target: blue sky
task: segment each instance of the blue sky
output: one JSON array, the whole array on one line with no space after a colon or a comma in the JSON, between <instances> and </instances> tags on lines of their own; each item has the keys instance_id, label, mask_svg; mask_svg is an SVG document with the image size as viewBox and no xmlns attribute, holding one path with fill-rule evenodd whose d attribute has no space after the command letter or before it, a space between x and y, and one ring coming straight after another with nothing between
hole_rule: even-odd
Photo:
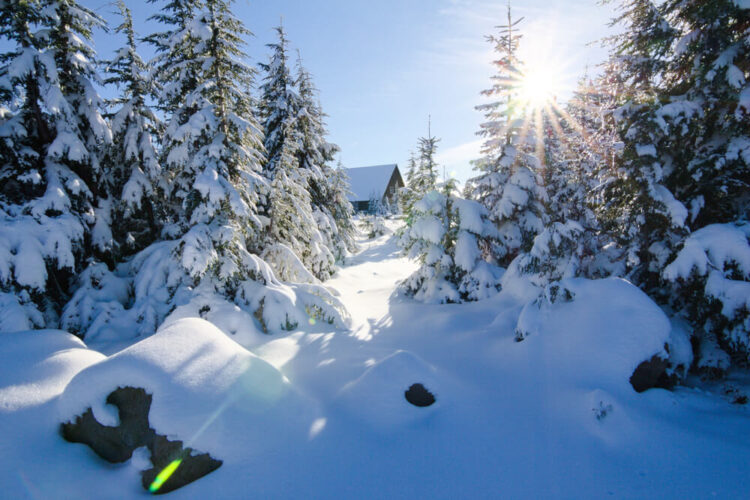
<instances>
[{"instance_id":1,"label":"blue sky","mask_svg":"<svg viewBox=\"0 0 750 500\"><path fill-rule=\"evenodd\" d=\"M473 108L481 102L480 91L488 86L493 54L484 37L505 19L505 2L500 0L381 0L374 2L347 0L237 0L233 10L254 34L248 45L248 55L252 63L266 60L268 52L265 44L274 40L273 27L278 25L282 16L292 47L299 50L319 89L323 109L327 113L331 140L342 147L341 159L346 166L353 167L396 162L403 166L418 137L426 134L428 114L432 116L432 132L441 139L438 160L461 181L471 176L470 160L477 157L480 142L476 134L483 116ZM513 6L514 17L526 17L520 26L524 34L521 46L522 57L532 62L547 61L563 68L561 99L565 99L587 65L594 66L605 58L605 51L597 46L586 45L609 33L606 25L612 14L612 7L598 5L596 0L526 0ZM126 0L135 15L138 30L144 35L159 28L154 24L144 20L163 5L142 0ZM113 4L98 0L82 0L115 26L118 21ZM101 57L108 57L118 42L118 37L96 33L95 40Z\"/></svg>"}]
</instances>

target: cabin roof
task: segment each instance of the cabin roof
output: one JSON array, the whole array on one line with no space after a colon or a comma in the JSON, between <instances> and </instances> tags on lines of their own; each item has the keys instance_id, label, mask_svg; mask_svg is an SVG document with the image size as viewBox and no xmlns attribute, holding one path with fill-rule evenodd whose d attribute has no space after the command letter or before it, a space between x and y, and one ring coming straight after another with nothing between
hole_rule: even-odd
<instances>
[{"instance_id":1,"label":"cabin roof","mask_svg":"<svg viewBox=\"0 0 750 500\"><path fill-rule=\"evenodd\" d=\"M373 198L380 200L384 195L393 174L398 168L397 164L386 164L381 165L346 169L346 172L349 178L351 194L349 196L349 201L362 201L369 200Z\"/></svg>"}]
</instances>

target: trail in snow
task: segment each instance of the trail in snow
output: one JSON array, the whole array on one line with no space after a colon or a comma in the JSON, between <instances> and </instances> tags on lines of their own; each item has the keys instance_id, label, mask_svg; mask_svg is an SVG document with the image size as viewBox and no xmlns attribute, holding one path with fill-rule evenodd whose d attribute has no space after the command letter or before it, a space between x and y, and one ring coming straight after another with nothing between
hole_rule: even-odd
<instances>
[{"instance_id":1,"label":"trail in snow","mask_svg":"<svg viewBox=\"0 0 750 500\"><path fill-rule=\"evenodd\" d=\"M353 322L352 329L356 337L365 340L371 340L389 313L390 301L400 281L417 269L417 264L402 256L394 235L390 233L371 240L361 240L360 244L363 248L359 253L349 259L346 266L340 269L336 276L325 284L340 292L340 298L351 314Z\"/></svg>"}]
</instances>

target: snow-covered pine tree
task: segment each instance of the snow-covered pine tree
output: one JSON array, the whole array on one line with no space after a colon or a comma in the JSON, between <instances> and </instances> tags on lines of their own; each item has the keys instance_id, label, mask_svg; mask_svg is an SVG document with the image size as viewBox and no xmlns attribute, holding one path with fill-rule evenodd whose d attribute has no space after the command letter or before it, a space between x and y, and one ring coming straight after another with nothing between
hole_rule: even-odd
<instances>
[{"instance_id":1,"label":"snow-covered pine tree","mask_svg":"<svg viewBox=\"0 0 750 500\"><path fill-rule=\"evenodd\" d=\"M72 113L66 120L60 120L58 114L55 121L56 137L47 151L48 155L59 160L60 165L74 172L89 188L94 206L94 215L91 237L92 250L105 255L111 251L113 244L110 223L107 217L107 207L100 203L106 203L105 173L99 161L102 149L111 143L111 131L102 116L103 102L94 85L101 82L96 65L96 54L90 43L93 29L105 26L104 20L93 12L72 0L48 0L45 10L50 15L49 43L56 63L60 87ZM80 36L71 36L72 32Z\"/></svg>"},{"instance_id":2,"label":"snow-covered pine tree","mask_svg":"<svg viewBox=\"0 0 750 500\"><path fill-rule=\"evenodd\" d=\"M299 94L295 90L287 63L288 43L283 27L277 27L278 43L267 44L272 51L269 62L259 66L266 72L261 89L260 111L265 137L265 146L267 157L264 172L271 184L266 210L269 223L263 256L274 268L283 280L300 281L305 274L301 271L288 271L299 268L298 262L318 279L326 280L334 273L335 259L319 231L309 191L310 178L322 174L320 167L323 144L319 137L312 137L312 122L304 126L297 123L308 109L301 114L303 107ZM310 131L310 136L305 138L301 130ZM300 166L300 158L309 162Z\"/></svg>"},{"instance_id":3,"label":"snow-covered pine tree","mask_svg":"<svg viewBox=\"0 0 750 500\"><path fill-rule=\"evenodd\" d=\"M105 23L99 16L72 0L49 1L40 2L5 1L0 6L1 34L11 48L0 57L0 97L3 101L0 135L3 139L0 198L0 282L3 293L18 295L2 302L12 306L13 312L4 308L1 314L16 313L18 320L3 324L20 328L54 326L60 309L71 293L71 277L95 251L106 252L111 246L111 234L107 219L97 207L103 174L97 158L101 148L111 140L111 133L101 114L101 100L94 85L98 78L94 60L95 54L90 42L92 29ZM44 314L37 312L33 302Z\"/></svg>"},{"instance_id":4,"label":"snow-covered pine tree","mask_svg":"<svg viewBox=\"0 0 750 500\"><path fill-rule=\"evenodd\" d=\"M429 133L426 137L420 137L418 140L418 155L416 167L414 174L411 179L409 186L418 198L422 198L423 196L437 188L438 180L438 166L435 157L437 149L437 144L441 140Z\"/></svg>"},{"instance_id":5,"label":"snow-covered pine tree","mask_svg":"<svg viewBox=\"0 0 750 500\"><path fill-rule=\"evenodd\" d=\"M625 86L625 101L618 111L618 125L624 145L622 160L617 164L617 179L607 192L619 201L607 215L611 230L622 232L629 254L630 276L657 300L670 304L677 312L688 317L696 328L696 344L716 344L744 364L750 359L750 267L745 259L750 252L746 228L750 171L748 103L750 44L746 31L750 10L734 0L705 1L667 1L657 5L644 0L625 3L620 20L627 26L623 34L613 40ZM712 353L706 358L699 352L697 366L719 370L727 366L708 366L705 359L718 359Z\"/></svg>"},{"instance_id":6,"label":"snow-covered pine tree","mask_svg":"<svg viewBox=\"0 0 750 500\"><path fill-rule=\"evenodd\" d=\"M629 277L649 291L653 291L659 280L658 273L677 244L686 233L685 222L688 212L665 185L666 170L670 168L660 156L669 131L664 128L665 123L657 113L659 105L656 83L662 73L664 63L674 32L660 11L649 0L635 0L624 5L622 14L618 21L626 23L628 27L624 33L612 39L621 48L614 57L625 88L615 115L618 132L623 141L622 155L614 170L604 192L607 203L603 216L604 227L609 233L619 235L619 242L625 251Z\"/></svg>"},{"instance_id":7,"label":"snow-covered pine tree","mask_svg":"<svg viewBox=\"0 0 750 500\"><path fill-rule=\"evenodd\" d=\"M333 217L336 222L338 232L337 245L331 249L338 260L342 260L347 252L355 252L358 248L355 239L357 233L357 229L354 220L354 208L349 200L349 196L351 192L350 182L346 170L341 162L342 161L338 161L336 167L331 173L330 186L330 193L331 199L330 203Z\"/></svg>"},{"instance_id":8,"label":"snow-covered pine tree","mask_svg":"<svg viewBox=\"0 0 750 500\"><path fill-rule=\"evenodd\" d=\"M264 140L264 145L266 152L266 161L264 168L267 176L274 171L282 155L282 149L296 157L301 140L298 134L295 122L297 112L300 108L299 95L295 92L293 79L288 66L288 42L284 28L280 26L274 29L278 36L278 42L265 44L272 52L268 63L258 63L261 69L265 74L260 88L261 96L259 100L259 112L262 128L265 133ZM295 149L289 151L290 146Z\"/></svg>"},{"instance_id":9,"label":"snow-covered pine tree","mask_svg":"<svg viewBox=\"0 0 750 500\"><path fill-rule=\"evenodd\" d=\"M451 180L443 184L440 191L431 191L413 205L413 219L403 236L405 250L411 258L419 259L421 267L401 284L405 292L417 300L429 303L450 303L481 300L498 293L501 270L492 263L492 247L496 244L497 230L489 220L487 210L479 203L457 197L455 193L455 182Z\"/></svg>"},{"instance_id":10,"label":"snow-covered pine tree","mask_svg":"<svg viewBox=\"0 0 750 500\"><path fill-rule=\"evenodd\" d=\"M155 73L160 85L158 98L168 120L162 140L163 147L161 163L166 188L163 210L170 223L162 232L169 240L151 244L118 270L119 279L100 268L93 268L82 279L86 281L66 308L64 322L66 328L79 332L98 332L106 322L115 327L131 321L138 325L128 327L129 333L151 334L178 304L197 300L216 301L225 298L260 314L261 323L275 329L291 322L283 307L281 317L269 317L270 307L266 284L279 285L268 266L248 249L249 242L257 241L262 223L257 212L258 194L265 182L261 174L262 145L258 125L251 112L249 95L245 91L252 84L253 70L241 61L243 37L248 32L229 9L230 3L222 0L207 0L202 3L173 1L156 18L172 29L149 37L156 46ZM131 298L115 292L123 285L135 295Z\"/></svg>"},{"instance_id":11,"label":"snow-covered pine tree","mask_svg":"<svg viewBox=\"0 0 750 500\"><path fill-rule=\"evenodd\" d=\"M349 251L355 251L354 237L355 231L352 219L353 209L346 196L348 191L341 177L331 165L340 147L326 140L327 132L324 121L325 116L317 99L318 92L313 83L312 77L302 64L301 56L298 54L295 83L299 97L299 106L295 123L300 139L300 146L297 153L299 167L305 170L313 211L313 215L326 245L333 253L337 261L341 261Z\"/></svg>"},{"instance_id":12,"label":"snow-covered pine tree","mask_svg":"<svg viewBox=\"0 0 750 500\"><path fill-rule=\"evenodd\" d=\"M482 93L493 101L477 106L477 110L484 111L486 120L477 134L485 138L482 152L484 156L473 164L479 175L468 180L465 195L478 201L488 209L490 219L500 230L500 246L496 249L500 263L506 267L519 252L531 249L533 238L543 230L543 201L545 196L541 185L539 160L535 157L536 141L533 133L534 127L523 121L523 111L518 96L518 87L522 72L521 62L517 55L520 36L517 26L521 19L513 21L509 6L507 24L499 26L499 34L486 37L500 57L493 63L497 68L492 87Z\"/></svg>"},{"instance_id":13,"label":"snow-covered pine tree","mask_svg":"<svg viewBox=\"0 0 750 500\"><path fill-rule=\"evenodd\" d=\"M311 207L311 200L307 188L307 180L297 166L293 145L286 141L278 155L272 177L267 209L269 224L267 232L268 241L262 254L263 258L269 262L282 280L292 282L314 282L316 278L326 280L333 274L334 258L324 241L318 229Z\"/></svg>"},{"instance_id":14,"label":"snow-covered pine tree","mask_svg":"<svg viewBox=\"0 0 750 500\"><path fill-rule=\"evenodd\" d=\"M296 64L296 75L294 82L298 95L295 124L296 131L299 136L299 144L297 155L299 167L306 170L311 198L313 205L317 207L325 207L327 203L329 184L327 176L332 169L330 165L339 149L337 145L329 143L324 139L327 134L323 120L325 116L317 99L317 92L310 74L303 65L299 52Z\"/></svg>"},{"instance_id":15,"label":"snow-covered pine tree","mask_svg":"<svg viewBox=\"0 0 750 500\"><path fill-rule=\"evenodd\" d=\"M413 151L411 151L407 163L405 178L405 187L401 188L399 193L400 209L408 218L411 208L415 202L419 199L414 191L411 187L414 182L414 178L417 172L417 166L416 157Z\"/></svg>"},{"instance_id":16,"label":"snow-covered pine tree","mask_svg":"<svg viewBox=\"0 0 750 500\"><path fill-rule=\"evenodd\" d=\"M544 230L534 238L532 246L527 252L523 252L509 264L508 273L521 273L534 285L543 290L552 283L579 274L584 250L584 219L587 214L585 204L585 185L580 183L575 168L578 158L573 156L574 152L566 141L571 138L564 132L569 128L561 116L553 109L540 109L535 112L540 136L540 143L537 147L544 159L541 176L547 198L544 202Z\"/></svg>"},{"instance_id":17,"label":"snow-covered pine tree","mask_svg":"<svg viewBox=\"0 0 750 500\"><path fill-rule=\"evenodd\" d=\"M138 252L159 238L158 208L156 183L160 178L161 170L156 150L153 142L160 124L158 119L145 101L153 92L153 85L149 78L147 66L137 52L135 33L130 9L121 0L117 3L123 22L114 30L126 36L126 45L118 51L108 65L110 76L104 83L116 85L121 92L121 96L110 101L108 105L117 107L110 117L113 139L112 147L106 153L103 161L107 174L108 191L111 197L112 220L116 221L112 228L118 256L127 256ZM165 192L168 187L161 185L161 193Z\"/></svg>"}]
</instances>

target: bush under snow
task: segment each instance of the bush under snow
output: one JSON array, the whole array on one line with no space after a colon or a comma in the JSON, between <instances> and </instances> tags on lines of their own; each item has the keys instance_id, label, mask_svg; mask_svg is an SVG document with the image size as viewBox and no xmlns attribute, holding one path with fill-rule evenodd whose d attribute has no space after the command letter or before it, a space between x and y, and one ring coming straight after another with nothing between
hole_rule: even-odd
<instances>
[{"instance_id":1,"label":"bush under snow","mask_svg":"<svg viewBox=\"0 0 750 500\"><path fill-rule=\"evenodd\" d=\"M430 303L443 303L481 300L496 295L500 286L499 281L502 271L490 260L490 248L498 236L497 230L489 220L487 211L479 203L432 190L412 207L412 222L402 236L403 244L410 257L419 259L421 267L403 282L402 286L408 295L414 296L417 300Z\"/></svg>"},{"instance_id":2,"label":"bush under snow","mask_svg":"<svg viewBox=\"0 0 750 500\"><path fill-rule=\"evenodd\" d=\"M677 311L699 326L700 354L699 367L722 372L728 367L728 357L717 352L717 346L750 362L750 223L737 224L712 224L693 232L687 239L672 261L662 270L662 277L670 284L672 305Z\"/></svg>"}]
</instances>

